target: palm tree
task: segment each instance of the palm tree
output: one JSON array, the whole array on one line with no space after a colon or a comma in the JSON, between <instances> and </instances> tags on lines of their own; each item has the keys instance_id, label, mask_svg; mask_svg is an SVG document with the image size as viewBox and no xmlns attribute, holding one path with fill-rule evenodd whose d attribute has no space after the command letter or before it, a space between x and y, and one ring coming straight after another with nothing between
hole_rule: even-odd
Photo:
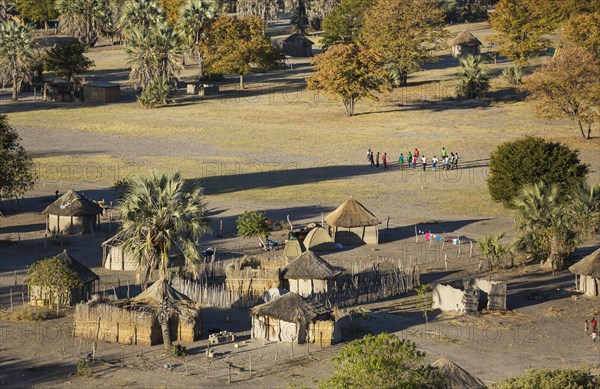
<instances>
[{"instance_id":1,"label":"palm tree","mask_svg":"<svg viewBox=\"0 0 600 389\"><path fill-rule=\"evenodd\" d=\"M130 31L134 29L147 29L152 28L165 22L166 18L165 12L155 0L129 0L122 9L121 23L126 31Z\"/></svg>"},{"instance_id":2,"label":"palm tree","mask_svg":"<svg viewBox=\"0 0 600 389\"><path fill-rule=\"evenodd\" d=\"M0 24L0 78L12 82L12 100L17 102L18 98L17 94L23 81L28 81L31 76L33 56L32 52L33 44L28 30L14 21L10 20Z\"/></svg>"},{"instance_id":3,"label":"palm tree","mask_svg":"<svg viewBox=\"0 0 600 389\"><path fill-rule=\"evenodd\" d=\"M126 50L128 57L128 63L131 69L129 78L135 86L144 89L152 86L159 77L163 77L172 87L176 86L176 77L182 69L183 38L180 33L171 26L165 23L151 29L137 29L132 31Z\"/></svg>"},{"instance_id":4,"label":"palm tree","mask_svg":"<svg viewBox=\"0 0 600 389\"><path fill-rule=\"evenodd\" d=\"M495 267L499 265L501 261L507 254L511 253L513 249L513 245L504 245L499 242L504 237L504 233L499 234L493 234L484 236L482 239L477 240L477 246L482 252L484 257L488 260L489 266L489 278L490 282Z\"/></svg>"},{"instance_id":5,"label":"palm tree","mask_svg":"<svg viewBox=\"0 0 600 389\"><path fill-rule=\"evenodd\" d=\"M577 239L577 235L574 229L573 220L568 213L568 209L560 198L559 187L555 184L541 183L525 185L512 203L517 210L516 221L516 226L520 234L520 241L534 242L540 246L542 252L549 254L542 266L556 270L562 269L564 261L574 250Z\"/></svg>"},{"instance_id":6,"label":"palm tree","mask_svg":"<svg viewBox=\"0 0 600 389\"><path fill-rule=\"evenodd\" d=\"M193 273L197 271L195 265L200 257L196 246L201 236L209 231L208 220L205 214L205 206L203 192L200 187L187 186L179 173L168 175L153 172L149 176L133 180L130 190L119 207L123 220L122 230L125 250L130 250L138 262L138 276L143 275L144 285L150 278L154 270L158 268L159 282L166 282L168 278L169 254L173 248L182 253L186 265ZM159 315L165 349L169 350L172 346L168 321L169 313L174 308L163 294L161 304L161 311Z\"/></svg>"},{"instance_id":7,"label":"palm tree","mask_svg":"<svg viewBox=\"0 0 600 389\"><path fill-rule=\"evenodd\" d=\"M110 6L108 0L57 0L56 4L56 8L60 14L59 18L61 30L66 33L72 35L88 46L93 47L101 34L109 29L111 22Z\"/></svg>"},{"instance_id":8,"label":"palm tree","mask_svg":"<svg viewBox=\"0 0 600 389\"><path fill-rule=\"evenodd\" d=\"M181 27L185 37L187 45L191 47L193 52L197 55L198 61L200 79L204 77L203 64L204 60L199 45L206 27L216 14L217 10L217 5L214 0L190 0L188 4L182 9L181 23Z\"/></svg>"},{"instance_id":9,"label":"palm tree","mask_svg":"<svg viewBox=\"0 0 600 389\"><path fill-rule=\"evenodd\" d=\"M590 188L583 186L577 188L571 196L570 202L567 211L578 231L583 235L592 235L600 232L600 184L598 184L594 187Z\"/></svg>"},{"instance_id":10,"label":"palm tree","mask_svg":"<svg viewBox=\"0 0 600 389\"><path fill-rule=\"evenodd\" d=\"M483 97L489 88L489 76L483 65L483 60L481 56L468 55L466 58L460 58L459 61L460 65L458 73L458 77L459 83L457 87L457 94L460 96L470 98L476 98Z\"/></svg>"}]
</instances>

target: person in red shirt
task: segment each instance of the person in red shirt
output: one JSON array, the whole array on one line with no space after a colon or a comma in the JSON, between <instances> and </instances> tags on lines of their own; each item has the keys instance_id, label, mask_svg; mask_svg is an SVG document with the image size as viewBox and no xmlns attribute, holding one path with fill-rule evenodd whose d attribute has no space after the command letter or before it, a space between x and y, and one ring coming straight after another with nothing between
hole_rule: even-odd
<instances>
[{"instance_id":1,"label":"person in red shirt","mask_svg":"<svg viewBox=\"0 0 600 389\"><path fill-rule=\"evenodd\" d=\"M383 168L384 170L388 170L387 159L387 154L385 151L382 157Z\"/></svg>"},{"instance_id":2,"label":"person in red shirt","mask_svg":"<svg viewBox=\"0 0 600 389\"><path fill-rule=\"evenodd\" d=\"M595 318L596 317L593 317L591 323L590 323L592 327L592 332L597 332L597 322Z\"/></svg>"},{"instance_id":3,"label":"person in red shirt","mask_svg":"<svg viewBox=\"0 0 600 389\"><path fill-rule=\"evenodd\" d=\"M419 156L419 151L416 147L415 150L413 154L413 156L418 158Z\"/></svg>"}]
</instances>

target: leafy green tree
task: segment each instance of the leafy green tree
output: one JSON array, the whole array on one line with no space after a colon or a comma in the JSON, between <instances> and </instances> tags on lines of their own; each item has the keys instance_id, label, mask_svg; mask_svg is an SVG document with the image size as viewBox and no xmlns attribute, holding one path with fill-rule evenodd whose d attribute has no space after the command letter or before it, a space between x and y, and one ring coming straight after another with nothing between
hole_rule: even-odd
<instances>
[{"instance_id":1,"label":"leafy green tree","mask_svg":"<svg viewBox=\"0 0 600 389\"><path fill-rule=\"evenodd\" d=\"M592 13L587 13L575 16L568 20L564 28L564 36L566 41L571 45L582 48L586 50L595 57L595 59L600 60L600 11Z\"/></svg>"},{"instance_id":2,"label":"leafy green tree","mask_svg":"<svg viewBox=\"0 0 600 389\"><path fill-rule=\"evenodd\" d=\"M415 289L417 296L417 302L416 304L418 309L423 312L424 317L426 322L428 322L428 312L432 310L433 298L431 292L431 284L422 284L419 280Z\"/></svg>"},{"instance_id":3,"label":"leafy green tree","mask_svg":"<svg viewBox=\"0 0 600 389\"><path fill-rule=\"evenodd\" d=\"M57 76L67 78L71 84L77 83L76 76L87 73L90 67L94 66L94 62L84 55L87 50L86 46L79 42L60 42L47 50L44 60L44 64L47 71L54 72Z\"/></svg>"},{"instance_id":4,"label":"leafy green tree","mask_svg":"<svg viewBox=\"0 0 600 389\"><path fill-rule=\"evenodd\" d=\"M123 220L122 231L124 250L129 251L138 262L138 275L143 275L145 284L154 270L158 268L159 282L166 283L168 278L169 254L173 248L182 252L186 266L194 273L198 272L196 266L200 257L197 247L198 242L202 235L209 231L208 220L206 215L203 191L200 187L188 185L179 173L169 175L153 172L147 177L138 178L132 181L131 188L119 205L119 210ZM162 330L165 351L169 352L172 345L168 321L169 313L174 308L164 293L164 286L159 319Z\"/></svg>"},{"instance_id":5,"label":"leafy green tree","mask_svg":"<svg viewBox=\"0 0 600 389\"><path fill-rule=\"evenodd\" d=\"M499 389L591 389L600 387L600 379L592 375L589 370L577 368L578 369L565 368L563 369L542 369L530 370L526 373L520 376L507 379L499 383L495 388Z\"/></svg>"},{"instance_id":6,"label":"leafy green tree","mask_svg":"<svg viewBox=\"0 0 600 389\"><path fill-rule=\"evenodd\" d=\"M234 18L227 16L222 16L213 20L207 29L204 37L200 45L200 49L204 56L207 71L212 74L234 74L239 75L240 83L240 89L244 89L244 81L243 76L252 72L255 67L266 69L281 66L283 57L280 50L272 46L270 38L263 35L265 24L259 17L245 18Z\"/></svg>"},{"instance_id":7,"label":"leafy green tree","mask_svg":"<svg viewBox=\"0 0 600 389\"><path fill-rule=\"evenodd\" d=\"M159 78L165 79L171 87L175 87L178 73L183 69L182 61L184 42L183 38L180 32L169 24L162 24L153 28L132 30L126 49L127 57L127 61L131 68L129 77L134 86L144 90L154 85Z\"/></svg>"},{"instance_id":8,"label":"leafy green tree","mask_svg":"<svg viewBox=\"0 0 600 389\"><path fill-rule=\"evenodd\" d=\"M339 4L323 19L322 27L324 32L323 34L322 45L325 49L335 44L345 44L352 43L357 41L364 22L364 14L375 4L376 0L341 0Z\"/></svg>"},{"instance_id":9,"label":"leafy green tree","mask_svg":"<svg viewBox=\"0 0 600 389\"><path fill-rule=\"evenodd\" d=\"M123 7L121 14L121 23L127 35L128 35L134 30L142 30L153 29L157 26L163 24L166 20L166 13L156 0L129 0Z\"/></svg>"},{"instance_id":10,"label":"leafy green tree","mask_svg":"<svg viewBox=\"0 0 600 389\"><path fill-rule=\"evenodd\" d=\"M595 58L583 48L562 48L552 60L548 61L534 72L525 82L524 89L530 93L528 100L533 103L536 113L542 117L552 119L568 118L575 122L578 126L582 139L590 139L593 124L600 123L600 59Z\"/></svg>"},{"instance_id":11,"label":"leafy green tree","mask_svg":"<svg viewBox=\"0 0 600 389\"><path fill-rule=\"evenodd\" d=\"M548 141L538 137L527 137L501 144L490 156L489 175L487 181L488 189L493 200L497 202L501 202L506 206L511 207L511 201L519 192L524 185L542 181L548 184L557 183L562 193L566 195L569 188L576 188L584 182L589 169L587 165L581 163L577 152L562 144Z\"/></svg>"},{"instance_id":12,"label":"leafy green tree","mask_svg":"<svg viewBox=\"0 0 600 389\"><path fill-rule=\"evenodd\" d=\"M379 53L383 58L385 64L390 64L399 69L403 75L420 70L425 63L435 61L439 58L434 53L446 47L448 33L443 26L444 16L437 0L379 0L366 13L364 17L364 24L360 33L360 40L366 47Z\"/></svg>"},{"instance_id":13,"label":"leafy green tree","mask_svg":"<svg viewBox=\"0 0 600 389\"><path fill-rule=\"evenodd\" d=\"M388 72L382 65L382 58L372 51L356 44L338 44L330 47L327 51L314 57L313 62L315 71L308 81L308 88L312 90L321 90L332 97L341 98L348 116L353 116L356 102L367 97L377 99L375 92L384 92L389 90Z\"/></svg>"},{"instance_id":14,"label":"leafy green tree","mask_svg":"<svg viewBox=\"0 0 600 389\"><path fill-rule=\"evenodd\" d=\"M268 240L270 233L270 222L264 213L261 213L253 211L245 211L242 215L238 217L236 222L238 233L239 234L247 238L257 237L259 240L262 246L266 248L266 243Z\"/></svg>"},{"instance_id":15,"label":"leafy green tree","mask_svg":"<svg viewBox=\"0 0 600 389\"><path fill-rule=\"evenodd\" d=\"M483 60L481 56L468 55L466 58L459 58L459 68L458 77L459 83L457 87L457 94L462 97L470 98L470 99L483 97L490 87L489 76L483 65Z\"/></svg>"},{"instance_id":16,"label":"leafy green tree","mask_svg":"<svg viewBox=\"0 0 600 389\"><path fill-rule=\"evenodd\" d=\"M82 284L76 272L67 267L60 257L53 257L38 261L28 268L26 283L30 286L40 287L46 292L47 303L51 306L60 302L63 296L67 294L73 289L81 287Z\"/></svg>"},{"instance_id":17,"label":"leafy green tree","mask_svg":"<svg viewBox=\"0 0 600 389\"><path fill-rule=\"evenodd\" d=\"M65 33L75 37L87 46L93 47L103 32L109 30L111 22L110 5L108 0L56 0L56 8L59 14L60 29Z\"/></svg>"},{"instance_id":18,"label":"leafy green tree","mask_svg":"<svg viewBox=\"0 0 600 389\"><path fill-rule=\"evenodd\" d=\"M20 88L22 83L30 80L31 76L33 61L33 44L28 30L14 21L10 20L0 24L0 79L12 83L12 100L17 102Z\"/></svg>"},{"instance_id":19,"label":"leafy green tree","mask_svg":"<svg viewBox=\"0 0 600 389\"><path fill-rule=\"evenodd\" d=\"M417 350L414 342L399 339L396 335L382 333L376 336L368 334L362 339L354 340L342 349L339 355L333 359L336 364L335 372L332 377L319 383L318 386L324 389L335 388L390 389L394 388L413 389L419 389L438 388L442 386L443 378L434 367L424 364L425 353Z\"/></svg>"},{"instance_id":20,"label":"leafy green tree","mask_svg":"<svg viewBox=\"0 0 600 389\"><path fill-rule=\"evenodd\" d=\"M537 0L500 0L496 8L495 12L491 14L490 19L491 26L495 32L493 38L500 46L500 53L522 65L526 64L529 58L534 57L542 49L546 47L550 44L549 40L542 37L553 30L553 24L548 21L538 7Z\"/></svg>"},{"instance_id":21,"label":"leafy green tree","mask_svg":"<svg viewBox=\"0 0 600 389\"><path fill-rule=\"evenodd\" d=\"M53 19L58 16L55 6L55 0L17 0L16 3L20 16L29 21L35 22L44 23L46 30L48 29L48 21Z\"/></svg>"},{"instance_id":22,"label":"leafy green tree","mask_svg":"<svg viewBox=\"0 0 600 389\"><path fill-rule=\"evenodd\" d=\"M489 279L491 282L491 279L494 269L499 266L504 257L513 251L513 245L504 245L499 241L504 237L504 233L500 234L492 234L486 235L482 238L477 240L476 244L481 251L484 257L488 261L489 267Z\"/></svg>"},{"instance_id":23,"label":"leafy green tree","mask_svg":"<svg viewBox=\"0 0 600 389\"><path fill-rule=\"evenodd\" d=\"M568 207L565 200L559 194L559 187L556 183L548 184L542 182L524 185L517 196L511 201L516 210L515 224L521 242L528 242L536 241L538 252L532 252L531 247L525 249L538 256L548 254L543 264L546 269L561 270L565 259L572 254L578 241L578 236L576 228L568 214Z\"/></svg>"},{"instance_id":24,"label":"leafy green tree","mask_svg":"<svg viewBox=\"0 0 600 389\"><path fill-rule=\"evenodd\" d=\"M0 200L23 197L24 193L33 187L35 180L35 175L33 171L33 163L23 147L20 143L20 138L17 132L8 123L6 115L0 115L0 172Z\"/></svg>"},{"instance_id":25,"label":"leafy green tree","mask_svg":"<svg viewBox=\"0 0 600 389\"><path fill-rule=\"evenodd\" d=\"M204 78L204 59L199 45L203 38L206 29L210 22L215 16L217 12L217 4L215 1L199 0L190 0L187 5L183 8L180 22L183 33L186 39L186 44L197 55L199 70L199 79Z\"/></svg>"}]
</instances>

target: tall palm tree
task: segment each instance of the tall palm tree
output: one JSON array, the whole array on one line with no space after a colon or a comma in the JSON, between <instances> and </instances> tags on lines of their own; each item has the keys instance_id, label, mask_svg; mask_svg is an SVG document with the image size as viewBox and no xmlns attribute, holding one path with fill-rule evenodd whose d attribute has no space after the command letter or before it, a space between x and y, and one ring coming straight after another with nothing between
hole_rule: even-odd
<instances>
[{"instance_id":1,"label":"tall palm tree","mask_svg":"<svg viewBox=\"0 0 600 389\"><path fill-rule=\"evenodd\" d=\"M123 219L122 232L124 239L124 250L130 250L138 262L138 276L143 275L144 284L149 280L154 270L158 268L159 282L165 282L168 278L169 254L173 248L182 253L186 265L192 272L196 272L195 265L200 257L196 246L201 236L209 231L208 220L205 214L205 206L202 188L188 186L179 173L169 175L152 172L148 177L138 178L132 182L130 189L119 207ZM174 307L170 305L167 296L163 295L159 317L165 349L169 350L172 346L168 321L169 313Z\"/></svg>"},{"instance_id":2,"label":"tall palm tree","mask_svg":"<svg viewBox=\"0 0 600 389\"><path fill-rule=\"evenodd\" d=\"M458 77L459 83L457 87L457 92L459 96L470 98L476 98L483 97L489 88L489 76L486 70L483 66L483 60L481 56L468 55L466 58L460 58L459 63Z\"/></svg>"},{"instance_id":3,"label":"tall palm tree","mask_svg":"<svg viewBox=\"0 0 600 389\"><path fill-rule=\"evenodd\" d=\"M129 0L124 6L122 10L121 23L126 31L130 31L134 29L147 29L152 28L166 21L166 16L165 12L155 0Z\"/></svg>"},{"instance_id":4,"label":"tall palm tree","mask_svg":"<svg viewBox=\"0 0 600 389\"><path fill-rule=\"evenodd\" d=\"M164 23L152 29L137 29L132 31L126 50L128 57L127 61L131 68L130 74L129 78L135 86L144 90L154 84L157 79L161 77L168 81L171 86L175 86L178 74L183 68L182 62L183 44L183 39L179 31L168 24Z\"/></svg>"},{"instance_id":5,"label":"tall palm tree","mask_svg":"<svg viewBox=\"0 0 600 389\"><path fill-rule=\"evenodd\" d=\"M560 197L558 185L541 183L525 185L512 203L517 211L516 220L516 226L520 234L519 238L524 241L537 241L536 243L541 245L542 250L549 253L547 259L543 264L545 268L550 268L554 271L562 269L564 261L574 250L577 240L577 235L574 229L573 220L568 214L568 209Z\"/></svg>"},{"instance_id":6,"label":"tall palm tree","mask_svg":"<svg viewBox=\"0 0 600 389\"><path fill-rule=\"evenodd\" d=\"M18 98L17 94L23 81L28 81L31 76L33 56L33 44L28 30L14 21L10 20L0 24L0 78L12 82L12 100L17 102Z\"/></svg>"},{"instance_id":7,"label":"tall palm tree","mask_svg":"<svg viewBox=\"0 0 600 389\"><path fill-rule=\"evenodd\" d=\"M110 6L108 0L57 0L56 4L56 8L60 15L59 18L61 30L66 33L72 35L88 46L93 47L101 34L109 29L111 22Z\"/></svg>"},{"instance_id":8,"label":"tall palm tree","mask_svg":"<svg viewBox=\"0 0 600 389\"><path fill-rule=\"evenodd\" d=\"M181 28L185 37L187 44L197 56L199 69L199 76L201 80L204 76L203 65L204 59L199 44L203 36L205 29L209 23L217 13L217 3L213 0L190 0L184 7L181 14Z\"/></svg>"}]
</instances>

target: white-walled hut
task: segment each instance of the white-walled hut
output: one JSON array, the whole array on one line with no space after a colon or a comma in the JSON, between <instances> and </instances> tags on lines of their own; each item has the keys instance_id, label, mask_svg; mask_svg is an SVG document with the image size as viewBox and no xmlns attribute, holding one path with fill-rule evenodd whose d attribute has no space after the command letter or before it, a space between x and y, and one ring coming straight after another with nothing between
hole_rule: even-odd
<instances>
[{"instance_id":1,"label":"white-walled hut","mask_svg":"<svg viewBox=\"0 0 600 389\"><path fill-rule=\"evenodd\" d=\"M465 57L470 54L475 56L480 54L480 47L482 46L482 42L478 39L470 32L465 30L461 32L458 36L451 41L452 53L453 57Z\"/></svg>"},{"instance_id":2,"label":"white-walled hut","mask_svg":"<svg viewBox=\"0 0 600 389\"><path fill-rule=\"evenodd\" d=\"M313 57L312 47L315 43L301 34L295 33L286 38L282 43L282 49L285 55L296 57Z\"/></svg>"},{"instance_id":3,"label":"white-walled hut","mask_svg":"<svg viewBox=\"0 0 600 389\"><path fill-rule=\"evenodd\" d=\"M83 85L83 101L91 103L108 103L118 101L120 98L120 85L115 83L99 82L95 82L93 83L88 83Z\"/></svg>"},{"instance_id":4,"label":"white-walled hut","mask_svg":"<svg viewBox=\"0 0 600 389\"><path fill-rule=\"evenodd\" d=\"M324 228L320 227L315 227L309 231L304 240L303 243L307 250L310 250L318 252L323 251L331 251L336 250L332 239L328 232Z\"/></svg>"},{"instance_id":5,"label":"white-walled hut","mask_svg":"<svg viewBox=\"0 0 600 389\"><path fill-rule=\"evenodd\" d=\"M67 234L81 234L95 230L99 230L100 223L99 218L103 211L102 207L97 203L88 199L80 193L71 189L43 210L42 212L46 217L46 231Z\"/></svg>"},{"instance_id":6,"label":"white-walled hut","mask_svg":"<svg viewBox=\"0 0 600 389\"><path fill-rule=\"evenodd\" d=\"M575 280L577 289L585 294L585 295L593 297L600 295L600 248L591 254L585 257L573 265L569 267L569 271L575 274Z\"/></svg>"},{"instance_id":7,"label":"white-walled hut","mask_svg":"<svg viewBox=\"0 0 600 389\"><path fill-rule=\"evenodd\" d=\"M98 275L86 266L82 264L69 255L65 249L64 251L56 256L64 265L68 269L74 272L81 283L81 286L62 293L58 297L58 302L62 305L70 306L78 303L87 301L91 299L92 295L96 290L96 283L99 279ZM45 306L55 304L57 299L55 292L40 285L29 284L29 288L30 304L36 306Z\"/></svg>"},{"instance_id":8,"label":"white-walled hut","mask_svg":"<svg viewBox=\"0 0 600 389\"><path fill-rule=\"evenodd\" d=\"M283 269L282 273L287 285L287 289L291 292L307 297L315 293L325 293L333 287L336 278L341 272L312 251L307 250L291 262Z\"/></svg>"},{"instance_id":9,"label":"white-walled hut","mask_svg":"<svg viewBox=\"0 0 600 389\"><path fill-rule=\"evenodd\" d=\"M252 326L251 335L253 339L265 339L269 341L302 343L311 342L325 347L341 341L341 330L340 325L332 310L320 304L305 299L297 294L290 292L269 302L254 307L251 311L252 319Z\"/></svg>"},{"instance_id":10,"label":"white-walled hut","mask_svg":"<svg viewBox=\"0 0 600 389\"><path fill-rule=\"evenodd\" d=\"M102 267L111 270L132 271L137 270L138 264L132 253L125 250L123 246L122 234L118 233L102 243Z\"/></svg>"},{"instance_id":11,"label":"white-walled hut","mask_svg":"<svg viewBox=\"0 0 600 389\"><path fill-rule=\"evenodd\" d=\"M371 244L378 244L379 235L378 230L378 226L382 222L376 217L359 202L350 197L335 210L326 216L325 220L332 230L333 241L339 243L349 245L357 245L362 243Z\"/></svg>"}]
</instances>

